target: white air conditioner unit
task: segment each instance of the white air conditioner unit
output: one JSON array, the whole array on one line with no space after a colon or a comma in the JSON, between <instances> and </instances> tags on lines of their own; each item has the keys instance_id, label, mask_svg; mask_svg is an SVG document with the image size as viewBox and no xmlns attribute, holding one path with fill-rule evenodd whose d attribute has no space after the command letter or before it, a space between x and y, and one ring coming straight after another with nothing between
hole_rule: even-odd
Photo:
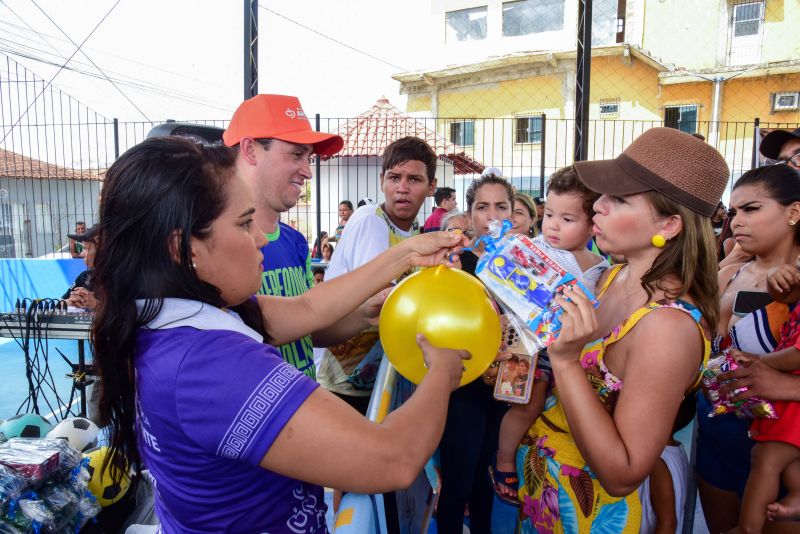
<instances>
[{"instance_id":1,"label":"white air conditioner unit","mask_svg":"<svg viewBox=\"0 0 800 534\"><path fill-rule=\"evenodd\" d=\"M772 111L792 111L800 109L800 91L793 91L791 92L780 92L772 94Z\"/></svg>"}]
</instances>

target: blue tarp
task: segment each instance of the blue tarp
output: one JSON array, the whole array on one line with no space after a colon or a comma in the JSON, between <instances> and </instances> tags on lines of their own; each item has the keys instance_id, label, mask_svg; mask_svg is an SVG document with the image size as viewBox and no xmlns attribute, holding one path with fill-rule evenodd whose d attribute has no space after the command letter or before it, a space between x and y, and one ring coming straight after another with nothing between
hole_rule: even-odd
<instances>
[{"instance_id":1,"label":"blue tarp","mask_svg":"<svg viewBox=\"0 0 800 534\"><path fill-rule=\"evenodd\" d=\"M1 259L0 264L0 287L1 293L0 312L13 311L17 299L32 298L60 298L75 279L87 267L82 259Z\"/></svg>"}]
</instances>

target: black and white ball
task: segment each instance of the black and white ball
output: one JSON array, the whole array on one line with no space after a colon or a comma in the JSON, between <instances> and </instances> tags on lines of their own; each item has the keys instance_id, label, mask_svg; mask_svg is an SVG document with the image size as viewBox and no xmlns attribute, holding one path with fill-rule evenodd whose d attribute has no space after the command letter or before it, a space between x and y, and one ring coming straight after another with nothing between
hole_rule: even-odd
<instances>
[{"instance_id":1,"label":"black and white ball","mask_svg":"<svg viewBox=\"0 0 800 534\"><path fill-rule=\"evenodd\" d=\"M48 438L59 438L67 440L70 445L75 449L81 452L87 451L96 447L98 442L98 438L100 431L99 427L89 419L82 417L72 417L63 420L52 429L47 435Z\"/></svg>"}]
</instances>

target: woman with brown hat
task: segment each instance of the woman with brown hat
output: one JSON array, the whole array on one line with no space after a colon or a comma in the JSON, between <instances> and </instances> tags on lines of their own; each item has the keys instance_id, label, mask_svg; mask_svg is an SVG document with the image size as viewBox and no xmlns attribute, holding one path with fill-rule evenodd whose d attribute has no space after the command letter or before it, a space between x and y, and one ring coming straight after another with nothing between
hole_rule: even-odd
<instances>
[{"instance_id":1,"label":"woman with brown hat","mask_svg":"<svg viewBox=\"0 0 800 534\"><path fill-rule=\"evenodd\" d=\"M598 244L606 252L626 257L627 263L609 270L599 286L600 306L595 310L581 292L567 292L568 301L557 297L565 312L561 336L548 348L556 384L543 413L530 429L517 454L517 471L523 482L520 489L522 532L545 531L584 532L596 529L617 532L640 532L641 507L636 490L653 468L671 434L675 415L685 396L693 392L710 351L709 332L719 316L714 241L710 220L728 180L729 170L722 156L706 143L673 129L655 128L644 133L614 160L575 163L575 169L584 184L603 195L595 204L594 230Z\"/></svg>"}]
</instances>

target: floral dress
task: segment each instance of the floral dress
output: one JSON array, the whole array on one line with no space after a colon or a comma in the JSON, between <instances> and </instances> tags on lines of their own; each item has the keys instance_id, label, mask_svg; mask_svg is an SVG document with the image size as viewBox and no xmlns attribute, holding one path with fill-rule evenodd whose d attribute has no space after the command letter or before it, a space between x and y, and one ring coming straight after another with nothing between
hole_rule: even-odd
<instances>
[{"instance_id":1,"label":"floral dress","mask_svg":"<svg viewBox=\"0 0 800 534\"><path fill-rule=\"evenodd\" d=\"M558 399L558 392L556 387L547 398L543 412L529 430L517 451L516 462L520 485L519 496L520 504L519 531L523 533L587 533L596 534L639 533L641 518L641 507L636 490L626 497L613 497L606 492L582 456L570 432L566 416ZM609 414L613 413L623 385L622 380L607 369L603 360L606 348L626 335L642 317L657 309L667 307L683 310L692 316L700 329L704 345L703 359L700 370L706 365L710 351L710 341L701 324L701 315L698 309L689 303L679 300L665 300L650 303L636 311L605 337L587 344L582 351L580 361L592 386ZM599 294L604 292L619 269L615 267Z\"/></svg>"}]
</instances>

